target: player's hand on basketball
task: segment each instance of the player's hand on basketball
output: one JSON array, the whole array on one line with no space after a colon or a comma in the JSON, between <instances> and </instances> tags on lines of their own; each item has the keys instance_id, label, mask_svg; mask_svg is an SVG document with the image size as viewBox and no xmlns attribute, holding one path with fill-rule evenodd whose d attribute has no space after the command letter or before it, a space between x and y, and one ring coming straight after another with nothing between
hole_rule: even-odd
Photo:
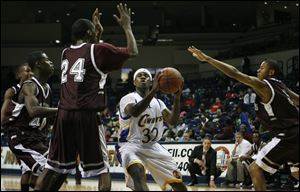
<instances>
[{"instance_id":1,"label":"player's hand on basketball","mask_svg":"<svg viewBox=\"0 0 300 192\"><path fill-rule=\"evenodd\" d=\"M182 76L182 84L176 93L175 92L175 97L181 98L180 97L181 95L183 90L184 84L184 79Z\"/></svg>"},{"instance_id":2,"label":"player's hand on basketball","mask_svg":"<svg viewBox=\"0 0 300 192\"><path fill-rule=\"evenodd\" d=\"M103 31L103 27L101 23L100 22L100 18L101 12L100 14L98 8L96 8L92 16L92 21L95 26L96 30L96 35L100 41L100 39Z\"/></svg>"},{"instance_id":3,"label":"player's hand on basketball","mask_svg":"<svg viewBox=\"0 0 300 192\"><path fill-rule=\"evenodd\" d=\"M120 15L120 17L118 17L118 16L114 14L113 16L123 29L131 29L131 9L129 8L127 8L127 4L124 4L124 5L121 3L117 5L117 8Z\"/></svg>"},{"instance_id":4,"label":"player's hand on basketball","mask_svg":"<svg viewBox=\"0 0 300 192\"><path fill-rule=\"evenodd\" d=\"M198 59L199 60L203 62L206 62L209 58L210 57L205 54L200 50L193 46L190 46L188 49L189 52L193 54L192 55Z\"/></svg>"},{"instance_id":5,"label":"player's hand on basketball","mask_svg":"<svg viewBox=\"0 0 300 192\"><path fill-rule=\"evenodd\" d=\"M161 71L158 71L155 75L154 79L153 80L152 86L152 90L156 91L155 92L159 90L159 82Z\"/></svg>"}]
</instances>

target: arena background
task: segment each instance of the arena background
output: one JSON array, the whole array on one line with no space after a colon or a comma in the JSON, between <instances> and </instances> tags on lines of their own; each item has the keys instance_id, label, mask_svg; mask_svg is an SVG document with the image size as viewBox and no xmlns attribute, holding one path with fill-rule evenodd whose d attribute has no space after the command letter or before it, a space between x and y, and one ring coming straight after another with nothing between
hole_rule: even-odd
<instances>
[{"instance_id":1,"label":"arena background","mask_svg":"<svg viewBox=\"0 0 300 192\"><path fill-rule=\"evenodd\" d=\"M193 45L201 49L209 55L231 64L242 70L245 57L248 58L250 71L255 71L262 60L266 58L276 59L280 62L283 73L283 78L288 81L288 85L299 94L299 1L160 1L125 1L132 10L133 31L138 44L139 56L128 61L122 70L110 73L109 89L111 87L109 108L112 112L121 95L116 94L127 90L130 79L130 73L141 67L149 68L153 74L158 70L165 67L175 67L183 74L186 83L185 88L191 87L192 91L198 88L193 82L201 82L199 86L219 76L225 77L207 64L201 64L186 51L188 46ZM58 2L46 1L1 1L1 103L2 105L4 91L16 82L13 73L16 67L26 60L28 53L35 50L44 50L55 64L55 73L49 82L54 92L54 102L58 102L60 81L60 55L63 48L70 45L70 32L71 24L78 18L90 18L93 11L97 6L102 14L101 20L104 30L101 40L119 46L126 46L126 39L121 28L114 19L112 15L116 13L116 1L62 1ZM164 144L182 168L182 173L188 179L188 174L186 170L187 154L195 145L201 143L201 138L193 142L180 144ZM19 173L14 159L6 145L5 139L1 130L1 175L7 172ZM221 146L225 147L228 151L232 151L233 140L216 141L212 142L214 148ZM111 165L113 173L122 173L115 161L113 142L109 146L111 154ZM218 165L223 166L227 157L219 151L218 156ZM222 175L224 178L227 167ZM117 117L111 115L112 119Z\"/></svg>"}]
</instances>

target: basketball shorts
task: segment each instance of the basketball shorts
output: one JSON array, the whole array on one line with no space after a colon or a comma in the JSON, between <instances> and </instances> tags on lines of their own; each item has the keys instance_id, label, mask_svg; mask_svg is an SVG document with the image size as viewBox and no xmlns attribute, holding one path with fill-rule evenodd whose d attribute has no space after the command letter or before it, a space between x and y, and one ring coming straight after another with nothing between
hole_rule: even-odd
<instances>
[{"instance_id":1,"label":"basketball shorts","mask_svg":"<svg viewBox=\"0 0 300 192\"><path fill-rule=\"evenodd\" d=\"M298 126L291 129L276 133L274 138L258 152L257 156L256 163L259 166L264 170L272 174L273 174L278 170L281 165L289 162L290 163L295 164L295 165L299 163L299 128Z\"/></svg>"},{"instance_id":2,"label":"basketball shorts","mask_svg":"<svg viewBox=\"0 0 300 192\"><path fill-rule=\"evenodd\" d=\"M162 190L166 190L167 185L170 183L178 183L182 182L181 174L177 169L177 165L173 160L171 154L163 147L158 143L139 144L126 142L120 146L119 151L121 155L122 163L122 167L124 168L125 174L126 185L134 191L134 184L132 179L127 171L127 168L132 165L137 163L142 164L147 171L149 171L155 181L162 189Z\"/></svg>"},{"instance_id":3,"label":"basketball shorts","mask_svg":"<svg viewBox=\"0 0 300 192\"><path fill-rule=\"evenodd\" d=\"M96 112L92 111L68 111L61 109L59 109L53 128L52 137L50 143L49 155L47 161L46 168L50 169L63 174L76 174L76 161L79 154L80 164L83 171L81 173L83 177L89 177L99 175L103 173L107 173L109 168L107 150L104 132L105 131L103 126L99 124L99 120Z\"/></svg>"},{"instance_id":4,"label":"basketball shorts","mask_svg":"<svg viewBox=\"0 0 300 192\"><path fill-rule=\"evenodd\" d=\"M38 176L43 170L45 166L47 159L48 151L48 147L45 143L46 139L38 130L32 129L32 130L16 132L14 133L10 133L8 137L9 137L8 142L10 150L11 150L20 161L21 162L20 167L22 171L22 175L23 174L28 171L32 171L32 175Z\"/></svg>"}]
</instances>

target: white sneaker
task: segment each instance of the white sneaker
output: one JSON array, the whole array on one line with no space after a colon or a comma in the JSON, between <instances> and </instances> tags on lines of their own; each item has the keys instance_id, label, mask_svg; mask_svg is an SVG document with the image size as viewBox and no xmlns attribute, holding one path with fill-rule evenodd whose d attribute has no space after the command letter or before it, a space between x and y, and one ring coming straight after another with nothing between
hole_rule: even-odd
<instances>
[{"instance_id":1,"label":"white sneaker","mask_svg":"<svg viewBox=\"0 0 300 192\"><path fill-rule=\"evenodd\" d=\"M299 182L298 180L297 184L294 185L294 188L299 188Z\"/></svg>"}]
</instances>

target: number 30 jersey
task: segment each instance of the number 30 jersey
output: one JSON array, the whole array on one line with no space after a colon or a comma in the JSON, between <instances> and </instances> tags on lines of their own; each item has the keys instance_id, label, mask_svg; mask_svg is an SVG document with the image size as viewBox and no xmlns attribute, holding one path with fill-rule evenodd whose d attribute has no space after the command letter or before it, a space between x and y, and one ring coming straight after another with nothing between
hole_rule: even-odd
<instances>
[{"instance_id":1,"label":"number 30 jersey","mask_svg":"<svg viewBox=\"0 0 300 192\"><path fill-rule=\"evenodd\" d=\"M130 56L127 48L116 47L107 43L91 44L87 43L83 43L80 45L74 46L64 49L62 53L61 64L61 86L59 108L67 110L92 110L99 111L104 109L106 105L104 90L104 86L106 82L107 75L106 73L111 71L120 69L124 63Z\"/></svg>"},{"instance_id":2,"label":"number 30 jersey","mask_svg":"<svg viewBox=\"0 0 300 192\"><path fill-rule=\"evenodd\" d=\"M153 98L150 103L146 110L137 117L130 116L125 113L125 108L128 104L133 103L138 103L143 99L137 92L133 92L128 94L121 98L120 102L119 113L119 127L120 125L119 133L119 137L118 139L119 143L125 142L140 143L140 144L145 143L157 142L161 139L163 132L163 118L162 111L167 109L166 105L159 99Z\"/></svg>"}]
</instances>

